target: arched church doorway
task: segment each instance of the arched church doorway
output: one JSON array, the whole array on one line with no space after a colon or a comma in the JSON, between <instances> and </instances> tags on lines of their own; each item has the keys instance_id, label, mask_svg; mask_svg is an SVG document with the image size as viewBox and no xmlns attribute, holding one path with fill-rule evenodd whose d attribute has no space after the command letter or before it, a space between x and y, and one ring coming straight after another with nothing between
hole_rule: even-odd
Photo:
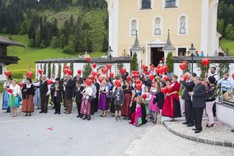
<instances>
[{"instance_id":1,"label":"arched church doorway","mask_svg":"<svg viewBox=\"0 0 234 156\"><path fill-rule=\"evenodd\" d=\"M151 50L151 64L154 64L155 67L158 66L158 65L160 61L164 56L164 52L162 51L162 47L152 47Z\"/></svg>"}]
</instances>

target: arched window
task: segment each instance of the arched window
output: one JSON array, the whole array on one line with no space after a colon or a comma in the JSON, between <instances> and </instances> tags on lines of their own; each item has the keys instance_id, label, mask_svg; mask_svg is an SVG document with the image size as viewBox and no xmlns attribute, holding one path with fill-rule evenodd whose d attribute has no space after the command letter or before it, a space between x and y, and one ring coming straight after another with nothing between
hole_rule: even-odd
<instances>
[{"instance_id":1,"label":"arched window","mask_svg":"<svg viewBox=\"0 0 234 156\"><path fill-rule=\"evenodd\" d=\"M187 24L186 21L186 17L185 16L181 16L179 22L179 33L182 34L186 34L187 33L186 24Z\"/></svg>"},{"instance_id":2,"label":"arched window","mask_svg":"<svg viewBox=\"0 0 234 156\"><path fill-rule=\"evenodd\" d=\"M160 17L156 17L154 21L154 35L161 35L161 24L162 26L161 22L161 18Z\"/></svg>"},{"instance_id":3,"label":"arched window","mask_svg":"<svg viewBox=\"0 0 234 156\"><path fill-rule=\"evenodd\" d=\"M137 26L137 21L138 20L134 19L131 21L131 36L136 36Z\"/></svg>"},{"instance_id":4,"label":"arched window","mask_svg":"<svg viewBox=\"0 0 234 156\"><path fill-rule=\"evenodd\" d=\"M147 9L151 8L151 0L142 0L142 9Z\"/></svg>"}]
</instances>

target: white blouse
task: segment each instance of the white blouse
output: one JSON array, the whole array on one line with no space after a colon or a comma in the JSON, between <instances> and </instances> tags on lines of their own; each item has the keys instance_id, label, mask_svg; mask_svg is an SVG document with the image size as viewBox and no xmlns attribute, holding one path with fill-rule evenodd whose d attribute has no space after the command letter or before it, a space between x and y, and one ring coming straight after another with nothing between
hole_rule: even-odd
<instances>
[{"instance_id":1,"label":"white blouse","mask_svg":"<svg viewBox=\"0 0 234 156\"><path fill-rule=\"evenodd\" d=\"M10 93L8 94L16 96L19 95L21 95L21 91L20 86L16 84L15 86L11 85L10 88L11 90L12 88L12 94Z\"/></svg>"}]
</instances>

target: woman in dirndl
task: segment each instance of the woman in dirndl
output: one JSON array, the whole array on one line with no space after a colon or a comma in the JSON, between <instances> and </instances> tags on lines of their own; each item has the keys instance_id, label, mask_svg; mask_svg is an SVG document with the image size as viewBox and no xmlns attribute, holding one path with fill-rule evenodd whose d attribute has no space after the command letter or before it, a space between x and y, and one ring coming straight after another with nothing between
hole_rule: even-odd
<instances>
[{"instance_id":1,"label":"woman in dirndl","mask_svg":"<svg viewBox=\"0 0 234 156\"><path fill-rule=\"evenodd\" d=\"M101 109L101 115L99 116L104 117L106 116L106 111L108 108L107 100L108 88L106 84L106 82L107 81L103 80L100 87L99 94L99 98L98 107L100 111Z\"/></svg>"},{"instance_id":2,"label":"woman in dirndl","mask_svg":"<svg viewBox=\"0 0 234 156\"><path fill-rule=\"evenodd\" d=\"M21 86L17 85L17 82L14 78L12 81L12 85L8 88L8 92L10 96L9 99L8 104L10 107L11 111L11 115L12 117L16 117L17 115L17 108L19 107L20 101L19 99L22 99L20 98L21 92L20 87Z\"/></svg>"},{"instance_id":3,"label":"woman in dirndl","mask_svg":"<svg viewBox=\"0 0 234 156\"><path fill-rule=\"evenodd\" d=\"M9 96L7 89L10 88L11 84L12 86L12 78L10 77L9 76L8 81L6 81L3 85L3 87L5 91L3 93L2 110L7 110L8 114L10 112L10 108L8 104Z\"/></svg>"},{"instance_id":4,"label":"woman in dirndl","mask_svg":"<svg viewBox=\"0 0 234 156\"><path fill-rule=\"evenodd\" d=\"M122 108L122 115L124 118L125 119L129 118L130 112L130 105L132 102L135 95L134 93L134 89L131 85L130 87L130 83L127 81L125 81L124 84L123 88L124 94L124 102Z\"/></svg>"},{"instance_id":5,"label":"woman in dirndl","mask_svg":"<svg viewBox=\"0 0 234 156\"><path fill-rule=\"evenodd\" d=\"M37 109L40 109L41 104L40 93L40 81L38 77L36 77L35 79L35 83L34 81L33 84L35 90L35 94L33 98L34 106L37 106Z\"/></svg>"},{"instance_id":6,"label":"woman in dirndl","mask_svg":"<svg viewBox=\"0 0 234 156\"><path fill-rule=\"evenodd\" d=\"M83 95L82 100L80 115L81 113L84 117L83 116L83 120L88 119L86 120L91 120L91 108L90 103L91 105L91 99L93 91L92 87L91 86L91 85L86 83L86 87L85 88L81 94Z\"/></svg>"},{"instance_id":7,"label":"woman in dirndl","mask_svg":"<svg viewBox=\"0 0 234 156\"><path fill-rule=\"evenodd\" d=\"M23 98L22 107L22 112L25 112L26 113L25 116L31 116L31 113L34 112L34 108L33 97L35 92L34 87L32 83L32 82L31 78L27 78L26 83L23 87L22 90L22 100Z\"/></svg>"}]
</instances>

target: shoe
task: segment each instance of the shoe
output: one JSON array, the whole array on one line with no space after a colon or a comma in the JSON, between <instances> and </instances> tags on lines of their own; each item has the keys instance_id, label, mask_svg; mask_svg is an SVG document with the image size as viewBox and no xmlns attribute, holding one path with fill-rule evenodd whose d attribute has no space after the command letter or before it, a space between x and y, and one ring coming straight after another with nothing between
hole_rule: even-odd
<instances>
[{"instance_id":1,"label":"shoe","mask_svg":"<svg viewBox=\"0 0 234 156\"><path fill-rule=\"evenodd\" d=\"M47 113L47 111L43 112L46 113Z\"/></svg>"},{"instance_id":2,"label":"shoe","mask_svg":"<svg viewBox=\"0 0 234 156\"><path fill-rule=\"evenodd\" d=\"M198 129L194 128L195 129L191 129L195 131Z\"/></svg>"},{"instance_id":3,"label":"shoe","mask_svg":"<svg viewBox=\"0 0 234 156\"><path fill-rule=\"evenodd\" d=\"M195 133L199 133L203 130L195 130Z\"/></svg>"},{"instance_id":4,"label":"shoe","mask_svg":"<svg viewBox=\"0 0 234 156\"><path fill-rule=\"evenodd\" d=\"M28 116L27 112L25 115L26 116Z\"/></svg>"},{"instance_id":5,"label":"shoe","mask_svg":"<svg viewBox=\"0 0 234 156\"><path fill-rule=\"evenodd\" d=\"M230 131L233 132L234 132L234 128L233 130Z\"/></svg>"},{"instance_id":6,"label":"shoe","mask_svg":"<svg viewBox=\"0 0 234 156\"><path fill-rule=\"evenodd\" d=\"M38 113L43 113L45 111L41 111Z\"/></svg>"},{"instance_id":7,"label":"shoe","mask_svg":"<svg viewBox=\"0 0 234 156\"><path fill-rule=\"evenodd\" d=\"M87 120L91 120L91 119L90 115L87 119Z\"/></svg>"},{"instance_id":8,"label":"shoe","mask_svg":"<svg viewBox=\"0 0 234 156\"><path fill-rule=\"evenodd\" d=\"M65 112L65 114L71 114L71 112Z\"/></svg>"},{"instance_id":9,"label":"shoe","mask_svg":"<svg viewBox=\"0 0 234 156\"><path fill-rule=\"evenodd\" d=\"M187 127L191 127L194 126L194 123L191 123L187 124Z\"/></svg>"},{"instance_id":10,"label":"shoe","mask_svg":"<svg viewBox=\"0 0 234 156\"><path fill-rule=\"evenodd\" d=\"M183 122L182 124L186 125L190 123L188 122Z\"/></svg>"},{"instance_id":11,"label":"shoe","mask_svg":"<svg viewBox=\"0 0 234 156\"><path fill-rule=\"evenodd\" d=\"M31 112L30 114L27 116L31 116Z\"/></svg>"},{"instance_id":12,"label":"shoe","mask_svg":"<svg viewBox=\"0 0 234 156\"><path fill-rule=\"evenodd\" d=\"M86 120L88 118L86 117L85 117L81 120Z\"/></svg>"},{"instance_id":13,"label":"shoe","mask_svg":"<svg viewBox=\"0 0 234 156\"><path fill-rule=\"evenodd\" d=\"M77 115L77 119L78 118L82 115Z\"/></svg>"},{"instance_id":14,"label":"shoe","mask_svg":"<svg viewBox=\"0 0 234 156\"><path fill-rule=\"evenodd\" d=\"M57 112L53 113L56 114L57 114Z\"/></svg>"},{"instance_id":15,"label":"shoe","mask_svg":"<svg viewBox=\"0 0 234 156\"><path fill-rule=\"evenodd\" d=\"M60 112L57 113L60 114Z\"/></svg>"},{"instance_id":16,"label":"shoe","mask_svg":"<svg viewBox=\"0 0 234 156\"><path fill-rule=\"evenodd\" d=\"M205 126L209 128L214 126L214 123L210 125L206 124L208 125Z\"/></svg>"},{"instance_id":17,"label":"shoe","mask_svg":"<svg viewBox=\"0 0 234 156\"><path fill-rule=\"evenodd\" d=\"M83 115L80 115L80 118L83 118Z\"/></svg>"}]
</instances>

